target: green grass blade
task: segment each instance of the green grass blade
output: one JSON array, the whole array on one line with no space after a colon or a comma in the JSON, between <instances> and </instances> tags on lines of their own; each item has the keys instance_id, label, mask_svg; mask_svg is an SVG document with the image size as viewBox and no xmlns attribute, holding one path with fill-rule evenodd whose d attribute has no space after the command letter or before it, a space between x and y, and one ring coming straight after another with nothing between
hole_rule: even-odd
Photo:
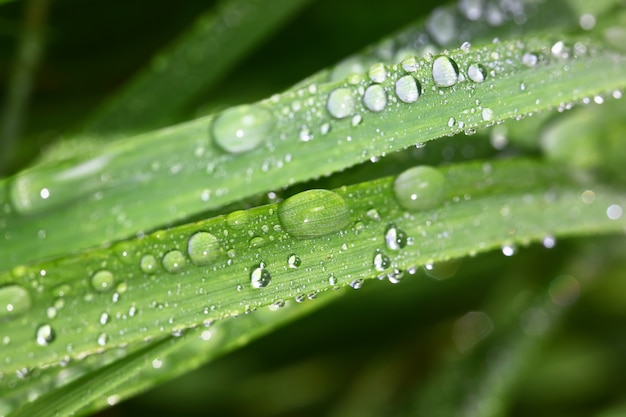
<instances>
[{"instance_id":1,"label":"green grass blade","mask_svg":"<svg viewBox=\"0 0 626 417\"><path fill-rule=\"evenodd\" d=\"M620 210L626 203L623 191L574 183L557 168L527 161L504 161L500 163L477 163L447 167L441 170L445 179L441 203L431 200L432 207L419 211L407 211L402 208L415 203L395 199L393 177L327 192L305 193L278 205L265 206L175 228L113 246L28 267L19 267L0 276L0 283L14 285L5 302L19 296L0 335L6 342L0 372L12 373L29 366L47 367L68 359L82 357L122 346L132 346L144 340L172 333L295 297L304 299L336 287L361 286L362 280L378 276L396 280L416 266L464 256L505 246L512 252L512 245L540 241L546 237L623 231L626 221ZM406 233L403 244L393 242L386 231L393 224ZM305 222L308 204L322 204L311 213L312 219ZM330 234L318 238L320 231ZM429 196L438 191L430 188Z\"/></svg>"},{"instance_id":2,"label":"green grass blade","mask_svg":"<svg viewBox=\"0 0 626 417\"><path fill-rule=\"evenodd\" d=\"M451 51L440 60L429 57L386 68L389 74L381 85L388 103L381 112L370 111L362 101L365 88L373 84L366 76L289 91L248 107L238 107L215 117L211 116L106 146L99 154L34 168L2 184L9 200L0 223L4 237L0 244L0 260L3 265L13 265L67 252L112 241L184 219L205 210L214 209L252 195L332 173L382 154L459 132L473 133L476 129L552 108L565 108L588 97L605 95L626 85L625 58L580 41L574 50L565 45L557 54L552 50L555 40L539 38L505 42ZM420 82L421 94L415 103L407 104L395 94L396 82L401 78ZM454 82L449 88L436 85L433 76L434 62L443 62L443 70L460 69L459 81L442 79L439 83ZM486 79L482 82L473 81L466 70L475 63L484 66ZM236 120L253 120L244 141L237 140ZM41 241L36 252L31 251L33 239ZM231 146L222 142L230 134L234 135ZM67 223L77 224L77 228L67 228ZM343 118L332 118L329 111Z\"/></svg>"},{"instance_id":3,"label":"green grass blade","mask_svg":"<svg viewBox=\"0 0 626 417\"><path fill-rule=\"evenodd\" d=\"M82 134L99 136L122 135L159 128L182 120L186 108L193 99L220 80L230 68L305 5L309 0L229 0L221 2L217 8L198 18L192 27L171 45L154 58L150 66L128 84L89 119L82 129Z\"/></svg>"}]
</instances>

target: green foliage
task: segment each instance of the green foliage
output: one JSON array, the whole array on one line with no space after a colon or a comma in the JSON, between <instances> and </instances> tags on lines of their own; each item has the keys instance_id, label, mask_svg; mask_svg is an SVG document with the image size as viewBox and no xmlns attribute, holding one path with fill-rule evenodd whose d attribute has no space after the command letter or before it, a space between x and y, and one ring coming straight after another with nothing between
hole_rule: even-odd
<instances>
[{"instance_id":1,"label":"green foliage","mask_svg":"<svg viewBox=\"0 0 626 417\"><path fill-rule=\"evenodd\" d=\"M88 415L116 404L121 416L142 410L157 415L452 415L491 416L541 414L620 413L624 341L619 330L624 313L626 179L622 90L626 85L626 53L621 42L626 11L620 2L463 0L446 6L397 0L385 5L369 2L226 0L210 7L195 1L159 17L160 1L152 6L172 39L153 45L149 30L132 46L146 57L142 63L111 39L98 58L51 31L47 57L18 53L2 118L14 128L1 130L2 173L0 188L0 416ZM103 101L104 91L84 94L70 88L55 93L55 108L46 105L42 81L66 53L76 61L67 74L85 73L106 84L118 77L100 70L105 62L142 70L89 115L75 103ZM47 18L60 34L73 31L68 19L93 19L65 1ZM41 43L46 9L34 0L23 5L42 14L23 29L22 37ZM66 131L39 156L32 151L50 129ZM35 80L32 112L23 113L35 63L43 63ZM103 18L118 19L125 6L107 3ZM0 6L16 22L22 1ZM141 18L147 11L129 7L126 15ZM95 32L85 26L80 34L89 38Z\"/></svg>"}]
</instances>

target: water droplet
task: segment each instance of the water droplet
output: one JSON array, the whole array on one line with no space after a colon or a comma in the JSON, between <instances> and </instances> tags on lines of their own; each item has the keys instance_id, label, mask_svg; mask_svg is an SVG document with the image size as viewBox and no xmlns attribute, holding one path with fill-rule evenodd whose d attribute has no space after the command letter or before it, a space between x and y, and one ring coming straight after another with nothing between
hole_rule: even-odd
<instances>
[{"instance_id":1,"label":"water droplet","mask_svg":"<svg viewBox=\"0 0 626 417\"><path fill-rule=\"evenodd\" d=\"M238 229L239 230L244 228L248 224L249 220L249 215L247 211L243 210L238 210L228 214L226 217L226 221L228 226L234 229Z\"/></svg>"},{"instance_id":2,"label":"water droplet","mask_svg":"<svg viewBox=\"0 0 626 417\"><path fill-rule=\"evenodd\" d=\"M502 252L505 256L509 257L514 255L516 251L516 249L514 245L505 245L503 246L502 247Z\"/></svg>"},{"instance_id":3,"label":"water droplet","mask_svg":"<svg viewBox=\"0 0 626 417\"><path fill-rule=\"evenodd\" d=\"M213 235L207 232L198 232L190 237L188 244L188 254L193 264L201 266L208 265L216 259L220 253L220 246L217 238Z\"/></svg>"},{"instance_id":4,"label":"water droplet","mask_svg":"<svg viewBox=\"0 0 626 417\"><path fill-rule=\"evenodd\" d=\"M426 274L430 277L437 280L442 280L447 279L452 277L456 274L459 269L461 264L461 260L459 259L457 260L452 260L426 264L424 266L424 270Z\"/></svg>"},{"instance_id":5,"label":"water droplet","mask_svg":"<svg viewBox=\"0 0 626 417\"><path fill-rule=\"evenodd\" d=\"M349 283L349 286L356 290L362 288L363 284L363 279L356 279Z\"/></svg>"},{"instance_id":6,"label":"water droplet","mask_svg":"<svg viewBox=\"0 0 626 417\"><path fill-rule=\"evenodd\" d=\"M329 275L328 280L329 285L334 286L336 286L338 282L337 278L333 275L331 275L333 274Z\"/></svg>"},{"instance_id":7,"label":"water droplet","mask_svg":"<svg viewBox=\"0 0 626 417\"><path fill-rule=\"evenodd\" d=\"M110 315L106 312L102 312L99 319L99 323L102 325L106 325L109 321Z\"/></svg>"},{"instance_id":8,"label":"water droplet","mask_svg":"<svg viewBox=\"0 0 626 417\"><path fill-rule=\"evenodd\" d=\"M349 88L338 88L330 92L327 103L327 110L334 118L341 119L351 116L355 112L356 102L353 93Z\"/></svg>"},{"instance_id":9,"label":"water droplet","mask_svg":"<svg viewBox=\"0 0 626 417\"><path fill-rule=\"evenodd\" d=\"M468 76L473 82L480 83L484 82L487 77L487 72L485 68L480 64L472 64L468 66L467 72Z\"/></svg>"},{"instance_id":10,"label":"water droplet","mask_svg":"<svg viewBox=\"0 0 626 417\"><path fill-rule=\"evenodd\" d=\"M385 91L383 87L377 84L368 87L364 93L363 102L366 108L374 112L378 112L382 111L385 107L387 103L387 99Z\"/></svg>"},{"instance_id":11,"label":"water droplet","mask_svg":"<svg viewBox=\"0 0 626 417\"><path fill-rule=\"evenodd\" d=\"M609 206L606 212L607 216L610 220L618 220L622 217L623 213L623 211L622 207L616 204L614 204Z\"/></svg>"},{"instance_id":12,"label":"water droplet","mask_svg":"<svg viewBox=\"0 0 626 417\"><path fill-rule=\"evenodd\" d=\"M464 15L468 20L475 21L480 19L483 13L483 0L460 0L458 4L459 9Z\"/></svg>"},{"instance_id":13,"label":"water droplet","mask_svg":"<svg viewBox=\"0 0 626 417\"><path fill-rule=\"evenodd\" d=\"M265 269L265 265L262 261L258 266L254 267L250 275L251 285L255 288L265 288L270 284L271 280L271 275L269 271Z\"/></svg>"},{"instance_id":14,"label":"water droplet","mask_svg":"<svg viewBox=\"0 0 626 417\"><path fill-rule=\"evenodd\" d=\"M106 345L108 341L108 335L105 333L100 333L97 337L97 343L98 345L103 347L106 346Z\"/></svg>"},{"instance_id":15,"label":"water droplet","mask_svg":"<svg viewBox=\"0 0 626 417\"><path fill-rule=\"evenodd\" d=\"M295 254L291 254L290 256L289 254L288 260L287 260L289 268L295 269L299 267L301 264L301 259Z\"/></svg>"},{"instance_id":16,"label":"water droplet","mask_svg":"<svg viewBox=\"0 0 626 417\"><path fill-rule=\"evenodd\" d=\"M187 262L185 257L181 251L177 250L173 250L163 255L162 262L163 268L167 271L171 273L176 273L182 271L186 265Z\"/></svg>"},{"instance_id":17,"label":"water droplet","mask_svg":"<svg viewBox=\"0 0 626 417\"><path fill-rule=\"evenodd\" d=\"M156 272L156 267L157 269L158 262L155 256L154 256L150 254L143 256L140 261L140 268L144 273L151 274Z\"/></svg>"},{"instance_id":18,"label":"water droplet","mask_svg":"<svg viewBox=\"0 0 626 417\"><path fill-rule=\"evenodd\" d=\"M390 267L391 263L390 258L378 250L374 256L373 263L375 270L379 271L383 271Z\"/></svg>"},{"instance_id":19,"label":"water droplet","mask_svg":"<svg viewBox=\"0 0 626 417\"><path fill-rule=\"evenodd\" d=\"M29 294L23 286L15 285L8 285L0 287L0 323L6 319L12 319L28 311L31 306L31 299Z\"/></svg>"},{"instance_id":20,"label":"water droplet","mask_svg":"<svg viewBox=\"0 0 626 417\"><path fill-rule=\"evenodd\" d=\"M582 14L579 20L579 23L582 29L585 30L591 30L595 27L596 21L596 19L594 15L590 14Z\"/></svg>"},{"instance_id":21,"label":"water droplet","mask_svg":"<svg viewBox=\"0 0 626 417\"><path fill-rule=\"evenodd\" d=\"M368 71L368 73L370 80L377 83L381 83L385 81L387 75L387 71L383 63L377 63L372 66Z\"/></svg>"},{"instance_id":22,"label":"water droplet","mask_svg":"<svg viewBox=\"0 0 626 417\"><path fill-rule=\"evenodd\" d=\"M481 115L482 115L482 119L485 121L489 121L493 120L494 114L493 110L489 108L483 108Z\"/></svg>"},{"instance_id":23,"label":"water droplet","mask_svg":"<svg viewBox=\"0 0 626 417\"><path fill-rule=\"evenodd\" d=\"M449 87L454 85L458 80L459 71L458 67L454 61L446 56L439 56L433 61L432 70L432 74L435 85L441 87Z\"/></svg>"},{"instance_id":24,"label":"water droplet","mask_svg":"<svg viewBox=\"0 0 626 417\"><path fill-rule=\"evenodd\" d=\"M526 52L522 57L522 63L525 65L529 67L535 67L538 62L538 57L534 53Z\"/></svg>"},{"instance_id":25,"label":"water droplet","mask_svg":"<svg viewBox=\"0 0 626 417\"><path fill-rule=\"evenodd\" d=\"M390 224L387 228L385 234L385 241L388 248L392 250L399 250L405 247L407 243L407 235L401 230L397 228L394 224Z\"/></svg>"},{"instance_id":26,"label":"water droplet","mask_svg":"<svg viewBox=\"0 0 626 417\"><path fill-rule=\"evenodd\" d=\"M544 237L542 241L543 246L548 249L554 248L554 247L556 244L556 240L554 236L549 236L551 235Z\"/></svg>"},{"instance_id":27,"label":"water droplet","mask_svg":"<svg viewBox=\"0 0 626 417\"><path fill-rule=\"evenodd\" d=\"M110 271L106 270L99 270L92 275L91 280L92 287L99 292L105 292L109 291L113 289L114 282L115 280L114 276Z\"/></svg>"},{"instance_id":28,"label":"water droplet","mask_svg":"<svg viewBox=\"0 0 626 417\"><path fill-rule=\"evenodd\" d=\"M411 103L416 102L419 97L420 92L420 88L418 82L410 75L406 75L397 80L395 84L395 90L396 94L400 100L406 103Z\"/></svg>"},{"instance_id":29,"label":"water droplet","mask_svg":"<svg viewBox=\"0 0 626 417\"><path fill-rule=\"evenodd\" d=\"M350 221L350 214L344 199L336 193L328 190L315 189L302 192L291 197L280 204L278 210L278 216L283 229L290 235L298 239L308 239L323 236L337 231L347 226Z\"/></svg>"},{"instance_id":30,"label":"water droplet","mask_svg":"<svg viewBox=\"0 0 626 417\"><path fill-rule=\"evenodd\" d=\"M437 169L427 166L418 166L407 170L398 176L394 182L393 188L398 202L402 207L408 210L424 210L434 208L442 203L445 193L446 180L443 175Z\"/></svg>"},{"instance_id":31,"label":"water droplet","mask_svg":"<svg viewBox=\"0 0 626 417\"><path fill-rule=\"evenodd\" d=\"M367 211L366 214L369 218L375 221L380 221L381 219L381 217L377 209L372 208Z\"/></svg>"},{"instance_id":32,"label":"water droplet","mask_svg":"<svg viewBox=\"0 0 626 417\"><path fill-rule=\"evenodd\" d=\"M400 65L404 71L409 72L413 72L417 71L418 67L418 62L415 56L407 56L401 61Z\"/></svg>"},{"instance_id":33,"label":"water droplet","mask_svg":"<svg viewBox=\"0 0 626 417\"><path fill-rule=\"evenodd\" d=\"M352 117L351 122L352 126L358 126L362 121L362 116L358 114ZM349 138L351 137L347 137ZM347 139L349 140L351 139Z\"/></svg>"},{"instance_id":34,"label":"water droplet","mask_svg":"<svg viewBox=\"0 0 626 417\"><path fill-rule=\"evenodd\" d=\"M48 323L39 327L36 332L36 342L42 346L46 346L54 341L55 337L55 333L53 329Z\"/></svg>"},{"instance_id":35,"label":"water droplet","mask_svg":"<svg viewBox=\"0 0 626 417\"><path fill-rule=\"evenodd\" d=\"M456 35L456 23L454 14L449 9L441 7L434 10L429 17L426 25L428 32L435 41L441 46L445 46L455 39Z\"/></svg>"},{"instance_id":36,"label":"water droplet","mask_svg":"<svg viewBox=\"0 0 626 417\"><path fill-rule=\"evenodd\" d=\"M258 147L261 143L267 139L269 133L274 126L275 121L271 113L264 108L257 105L242 105L226 110L218 115L212 124L212 131L215 142L218 146L227 152L232 153L240 153L250 151Z\"/></svg>"},{"instance_id":37,"label":"water droplet","mask_svg":"<svg viewBox=\"0 0 626 417\"><path fill-rule=\"evenodd\" d=\"M394 269L393 271L387 274L387 277L390 283L394 284L398 284L399 283L403 280L404 276L404 271L398 269Z\"/></svg>"}]
</instances>

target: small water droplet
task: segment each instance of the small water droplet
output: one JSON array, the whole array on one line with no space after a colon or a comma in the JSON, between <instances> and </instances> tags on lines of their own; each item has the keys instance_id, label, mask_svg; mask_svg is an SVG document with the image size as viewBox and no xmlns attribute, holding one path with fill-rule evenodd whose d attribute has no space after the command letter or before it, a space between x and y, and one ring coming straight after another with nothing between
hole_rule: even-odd
<instances>
[{"instance_id":1,"label":"small water droplet","mask_svg":"<svg viewBox=\"0 0 626 417\"><path fill-rule=\"evenodd\" d=\"M218 146L227 152L232 153L240 153L250 151L256 148L264 141L268 138L268 134L273 128L275 123L274 118L270 112L264 108L257 105L241 105L241 106L230 108L218 115L211 125L214 141Z\"/></svg>"},{"instance_id":2,"label":"small water droplet","mask_svg":"<svg viewBox=\"0 0 626 417\"><path fill-rule=\"evenodd\" d=\"M331 116L340 119L351 116L354 112L356 105L355 98L352 91L348 88L338 88L330 92L327 103L327 109Z\"/></svg>"},{"instance_id":3,"label":"small water droplet","mask_svg":"<svg viewBox=\"0 0 626 417\"><path fill-rule=\"evenodd\" d=\"M330 129L330 124L328 123L323 123L320 127L320 133L323 135L325 135L329 133Z\"/></svg>"},{"instance_id":4,"label":"small water droplet","mask_svg":"<svg viewBox=\"0 0 626 417\"><path fill-rule=\"evenodd\" d=\"M387 103L387 99L385 91L383 87L377 84L368 87L364 93L363 102L366 108L374 112L378 112L383 111Z\"/></svg>"},{"instance_id":5,"label":"small water droplet","mask_svg":"<svg viewBox=\"0 0 626 417\"><path fill-rule=\"evenodd\" d=\"M55 333L52 327L48 324L44 324L39 327L36 332L36 343L42 346L46 346L53 342L55 338Z\"/></svg>"},{"instance_id":6,"label":"small water droplet","mask_svg":"<svg viewBox=\"0 0 626 417\"><path fill-rule=\"evenodd\" d=\"M516 249L514 245L505 245L503 246L502 247L502 252L505 256L509 257L514 255L516 251Z\"/></svg>"},{"instance_id":7,"label":"small water droplet","mask_svg":"<svg viewBox=\"0 0 626 417\"><path fill-rule=\"evenodd\" d=\"M338 231L348 225L350 221L350 214L344 199L335 192L322 189L315 189L302 192L291 197L280 204L278 210L278 216L283 229L290 235L298 239L308 239L323 236Z\"/></svg>"},{"instance_id":8,"label":"small water droplet","mask_svg":"<svg viewBox=\"0 0 626 417\"><path fill-rule=\"evenodd\" d=\"M299 267L301 264L301 259L295 254L291 254L290 256L289 254L288 260L287 260L289 268L295 269Z\"/></svg>"},{"instance_id":9,"label":"small water droplet","mask_svg":"<svg viewBox=\"0 0 626 417\"><path fill-rule=\"evenodd\" d=\"M239 230L245 228L249 221L249 213L244 210L238 210L227 214L226 219L227 225L232 228Z\"/></svg>"},{"instance_id":10,"label":"small water droplet","mask_svg":"<svg viewBox=\"0 0 626 417\"><path fill-rule=\"evenodd\" d=\"M265 269L265 265L262 261L258 266L255 266L250 275L251 284L253 288L265 288L270 284L271 280L271 275L269 271Z\"/></svg>"},{"instance_id":11,"label":"small water droplet","mask_svg":"<svg viewBox=\"0 0 626 417\"><path fill-rule=\"evenodd\" d=\"M338 282L337 278L333 275L331 275L333 274L329 275L328 280L329 285L334 286L336 286Z\"/></svg>"},{"instance_id":12,"label":"small water droplet","mask_svg":"<svg viewBox=\"0 0 626 417\"><path fill-rule=\"evenodd\" d=\"M114 276L110 271L106 270L99 270L92 275L91 280L92 287L99 292L106 292L112 290L115 281Z\"/></svg>"},{"instance_id":13,"label":"small water droplet","mask_svg":"<svg viewBox=\"0 0 626 417\"><path fill-rule=\"evenodd\" d=\"M0 322L14 318L28 311L31 307L31 299L27 290L19 285L8 285L0 287Z\"/></svg>"},{"instance_id":14,"label":"small water droplet","mask_svg":"<svg viewBox=\"0 0 626 417\"><path fill-rule=\"evenodd\" d=\"M106 345L108 341L108 335L105 333L100 333L97 337L97 344L102 347L106 346Z\"/></svg>"},{"instance_id":15,"label":"small water droplet","mask_svg":"<svg viewBox=\"0 0 626 417\"><path fill-rule=\"evenodd\" d=\"M381 219L381 217L377 209L372 208L367 211L366 214L369 218L375 221L380 221Z\"/></svg>"},{"instance_id":16,"label":"small water droplet","mask_svg":"<svg viewBox=\"0 0 626 417\"><path fill-rule=\"evenodd\" d=\"M383 271L385 270L391 266L391 262L390 258L386 255L379 251L377 251L374 256L373 263L375 270L379 271Z\"/></svg>"},{"instance_id":17,"label":"small water droplet","mask_svg":"<svg viewBox=\"0 0 626 417\"><path fill-rule=\"evenodd\" d=\"M534 53L526 52L522 57L522 63L528 67L533 67L537 65L538 61L538 57Z\"/></svg>"},{"instance_id":18,"label":"small water droplet","mask_svg":"<svg viewBox=\"0 0 626 417\"><path fill-rule=\"evenodd\" d=\"M464 15L468 20L474 21L478 20L482 17L483 11L483 4L484 0L460 0L458 4L458 8Z\"/></svg>"},{"instance_id":19,"label":"small water droplet","mask_svg":"<svg viewBox=\"0 0 626 417\"><path fill-rule=\"evenodd\" d=\"M480 64L475 64L475 63L468 66L467 72L468 76L473 82L480 83L484 82L487 77L487 72L485 68Z\"/></svg>"},{"instance_id":20,"label":"small water droplet","mask_svg":"<svg viewBox=\"0 0 626 417\"><path fill-rule=\"evenodd\" d=\"M102 325L106 325L108 322L110 317L108 313L106 312L102 312L99 319L99 323Z\"/></svg>"},{"instance_id":21,"label":"small water droplet","mask_svg":"<svg viewBox=\"0 0 626 417\"><path fill-rule=\"evenodd\" d=\"M171 273L176 273L182 271L185 267L187 262L185 257L181 251L177 250L172 250L164 255L162 259L162 265L165 270Z\"/></svg>"},{"instance_id":22,"label":"small water droplet","mask_svg":"<svg viewBox=\"0 0 626 417\"><path fill-rule=\"evenodd\" d=\"M220 254L220 246L217 238L209 232L197 232L191 236L188 242L188 254L193 264L200 266L207 265L214 261Z\"/></svg>"},{"instance_id":23,"label":"small water droplet","mask_svg":"<svg viewBox=\"0 0 626 417\"><path fill-rule=\"evenodd\" d=\"M412 103L416 101L419 97L420 91L420 87L418 82L410 75L406 75L397 80L395 84L395 90L396 94L400 100L406 103Z\"/></svg>"},{"instance_id":24,"label":"small water droplet","mask_svg":"<svg viewBox=\"0 0 626 417\"><path fill-rule=\"evenodd\" d=\"M485 121L489 121L493 120L494 114L493 110L489 108L483 108L481 115L482 115L482 119Z\"/></svg>"},{"instance_id":25,"label":"small water droplet","mask_svg":"<svg viewBox=\"0 0 626 417\"><path fill-rule=\"evenodd\" d=\"M362 116L358 114L352 117L351 122L352 126L358 126L362 121ZM349 138L351 137L347 137ZM347 139L349 140L351 139Z\"/></svg>"},{"instance_id":26,"label":"small water droplet","mask_svg":"<svg viewBox=\"0 0 626 417\"><path fill-rule=\"evenodd\" d=\"M426 24L428 32L435 41L441 46L445 46L455 39L457 23L454 14L449 9L441 7L433 10Z\"/></svg>"},{"instance_id":27,"label":"small water droplet","mask_svg":"<svg viewBox=\"0 0 626 417\"><path fill-rule=\"evenodd\" d=\"M400 283L403 279L405 274L404 271L398 269L394 269L393 271L387 274L387 277L390 283L395 284L396 284Z\"/></svg>"},{"instance_id":28,"label":"small water droplet","mask_svg":"<svg viewBox=\"0 0 626 417\"><path fill-rule=\"evenodd\" d=\"M157 261L156 257L150 254L147 254L142 257L140 261L140 268L144 273L151 274L156 272L156 269L158 265L158 261Z\"/></svg>"},{"instance_id":29,"label":"small water droplet","mask_svg":"<svg viewBox=\"0 0 626 417\"><path fill-rule=\"evenodd\" d=\"M404 71L409 72L413 72L417 71L418 67L418 62L416 57L414 56L407 56L401 61L400 65Z\"/></svg>"},{"instance_id":30,"label":"small water droplet","mask_svg":"<svg viewBox=\"0 0 626 417\"><path fill-rule=\"evenodd\" d=\"M424 265L424 270L427 275L432 278L438 280L442 280L447 279L452 277L456 274L459 269L461 264L461 260L451 260L434 263L428 263Z\"/></svg>"},{"instance_id":31,"label":"small water droplet","mask_svg":"<svg viewBox=\"0 0 626 417\"><path fill-rule=\"evenodd\" d=\"M388 248L392 250L399 250L405 247L407 243L407 237L406 233L399 229L393 224L389 224L385 232L385 241Z\"/></svg>"},{"instance_id":32,"label":"small water droplet","mask_svg":"<svg viewBox=\"0 0 626 417\"><path fill-rule=\"evenodd\" d=\"M349 286L356 290L362 288L364 282L363 279L356 279L349 283Z\"/></svg>"},{"instance_id":33,"label":"small water droplet","mask_svg":"<svg viewBox=\"0 0 626 417\"><path fill-rule=\"evenodd\" d=\"M383 63L377 63L372 66L368 71L368 73L370 80L376 83L381 83L385 81L387 75L387 71Z\"/></svg>"},{"instance_id":34,"label":"small water droplet","mask_svg":"<svg viewBox=\"0 0 626 417\"><path fill-rule=\"evenodd\" d=\"M439 56L433 61L432 70L432 74L435 85L439 87L449 87L455 85L458 80L459 72L457 64L453 60L446 56Z\"/></svg>"},{"instance_id":35,"label":"small water droplet","mask_svg":"<svg viewBox=\"0 0 626 417\"><path fill-rule=\"evenodd\" d=\"M427 166L418 166L407 170L398 176L394 182L393 186L396 198L399 204L405 209L414 211L434 208L442 203L445 193L446 180L443 175L437 169Z\"/></svg>"},{"instance_id":36,"label":"small water droplet","mask_svg":"<svg viewBox=\"0 0 626 417\"><path fill-rule=\"evenodd\" d=\"M554 248L556 244L556 240L554 236L550 236L550 235L543 238L542 243L545 248L550 249Z\"/></svg>"}]
</instances>

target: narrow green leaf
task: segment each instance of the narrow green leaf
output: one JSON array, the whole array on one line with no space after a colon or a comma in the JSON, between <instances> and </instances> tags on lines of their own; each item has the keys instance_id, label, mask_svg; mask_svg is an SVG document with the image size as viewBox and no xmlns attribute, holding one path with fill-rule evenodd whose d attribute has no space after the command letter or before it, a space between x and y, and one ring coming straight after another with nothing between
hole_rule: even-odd
<instances>
[{"instance_id":1,"label":"narrow green leaf","mask_svg":"<svg viewBox=\"0 0 626 417\"><path fill-rule=\"evenodd\" d=\"M577 185L555 167L527 161L506 161L499 163L477 163L441 168L446 180L440 206L420 211L405 211L399 203L405 196L394 196L394 178L387 178L340 189L335 192L350 214L349 226L336 223L335 231L313 239L292 238L279 217L281 206L269 205L163 231L143 238L120 243L109 249L100 249L28 267L19 267L0 276L1 284L22 286L28 293L30 305L23 310L9 300L6 304L21 311L21 315L5 317L0 339L5 341L0 373L14 373L25 367L44 367L122 346L132 346L145 340L176 332L291 298L304 299L336 287L360 287L365 279L381 276L395 283L417 266L502 247L511 252L513 245L539 241L547 237L624 231L626 220L621 211L626 204L623 191ZM325 205L312 198L300 206L302 210L314 212ZM415 180L418 190L424 182ZM301 224L306 227L306 215Z\"/></svg>"},{"instance_id":2,"label":"narrow green leaf","mask_svg":"<svg viewBox=\"0 0 626 417\"><path fill-rule=\"evenodd\" d=\"M217 116L211 116L106 146L100 153L79 159L33 168L2 184L9 197L0 225L4 238L0 243L0 260L3 265L13 265L119 239L260 193L331 173L379 155L440 137L461 132L472 133L478 128L554 108L564 109L591 96L606 95L626 85L625 58L581 41L571 44L549 39L529 39L454 50L434 58L414 59L386 68L388 75L381 85L364 76L355 76L346 81L315 85L295 91L291 90L256 104L228 110ZM37 253L31 250L33 238L41 241ZM370 109L383 102L383 111ZM67 228L68 223L77 224L76 228Z\"/></svg>"}]
</instances>

